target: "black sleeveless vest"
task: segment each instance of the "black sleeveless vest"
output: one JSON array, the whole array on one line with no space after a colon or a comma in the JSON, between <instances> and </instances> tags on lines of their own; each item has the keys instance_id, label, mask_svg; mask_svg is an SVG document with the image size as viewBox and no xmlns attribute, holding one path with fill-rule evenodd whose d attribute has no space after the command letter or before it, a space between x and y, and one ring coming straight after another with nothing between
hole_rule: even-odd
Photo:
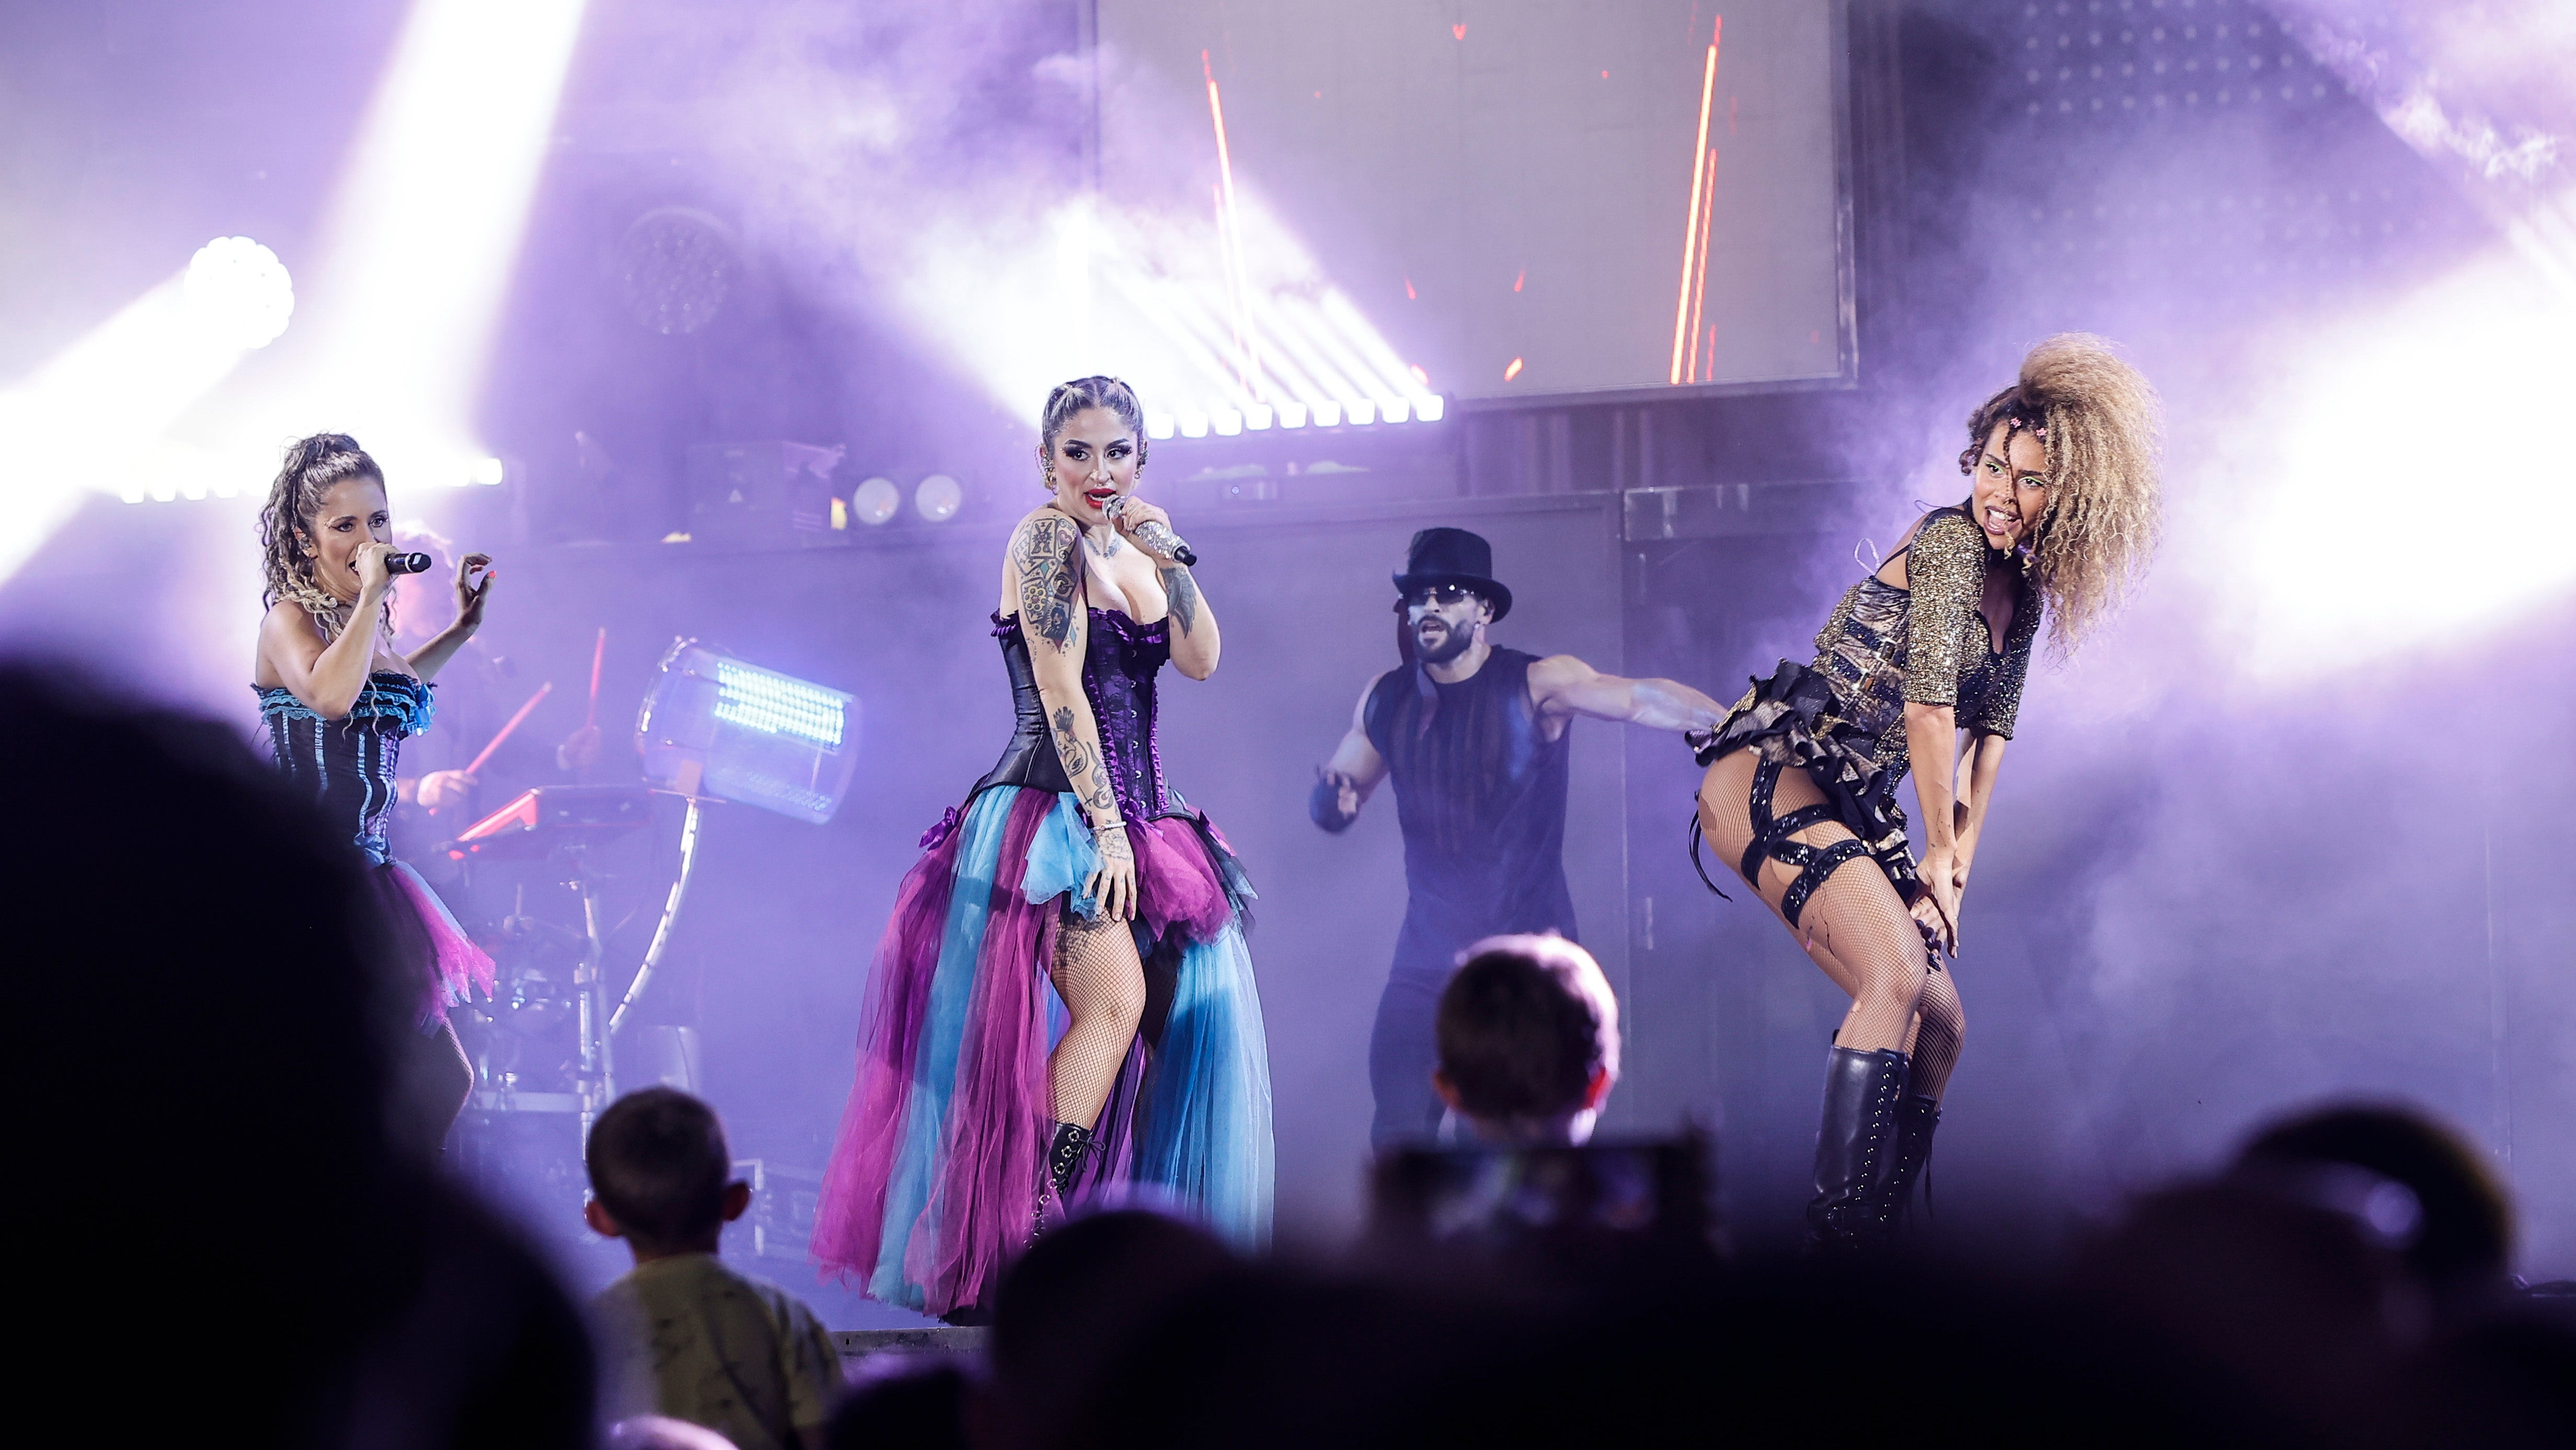
<instances>
[{"instance_id":1,"label":"black sleeveless vest","mask_svg":"<svg viewBox=\"0 0 2576 1450\"><path fill-rule=\"evenodd\" d=\"M1396 963L1397 971L1446 972L1455 953L1485 934L1552 930L1575 937L1574 915L1562 859L1570 754L1570 730L1549 742L1535 713L1527 681L1533 655L1496 646L1476 675L1455 684L1439 684L1419 665L1388 673L1371 692L1362 716L1366 734L1389 768L1406 845L1408 912Z\"/></svg>"}]
</instances>

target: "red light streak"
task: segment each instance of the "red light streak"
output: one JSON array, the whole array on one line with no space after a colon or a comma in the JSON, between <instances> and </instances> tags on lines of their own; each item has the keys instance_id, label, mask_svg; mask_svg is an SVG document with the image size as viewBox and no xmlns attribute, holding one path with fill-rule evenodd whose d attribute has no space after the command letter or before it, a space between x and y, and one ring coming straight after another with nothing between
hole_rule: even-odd
<instances>
[{"instance_id":1,"label":"red light streak","mask_svg":"<svg viewBox=\"0 0 2576 1450\"><path fill-rule=\"evenodd\" d=\"M1414 286L1410 280L1409 275L1404 275L1403 280L1407 300L1418 300Z\"/></svg>"},{"instance_id":2,"label":"red light streak","mask_svg":"<svg viewBox=\"0 0 2576 1450\"><path fill-rule=\"evenodd\" d=\"M1202 62L1220 165L1220 179L1216 189L1217 212L1232 306L1239 379L1248 397L1257 399L1264 396L1257 347L1249 321L1248 289L1229 150L1218 84L1214 79L1208 50L1202 50Z\"/></svg>"},{"instance_id":3,"label":"red light streak","mask_svg":"<svg viewBox=\"0 0 2576 1450\"><path fill-rule=\"evenodd\" d=\"M1467 30L1466 24L1460 23L1452 25L1453 37L1459 41L1463 41Z\"/></svg>"},{"instance_id":4,"label":"red light streak","mask_svg":"<svg viewBox=\"0 0 2576 1450\"><path fill-rule=\"evenodd\" d=\"M1694 180L1687 219L1669 382L1676 385L1683 381L1685 350L1693 340L1692 303L1695 275L1704 260L1699 255L1702 245L1703 183L1706 178L1707 137L1722 27L1722 14L1717 19L1704 61L1703 91L1694 150Z\"/></svg>"},{"instance_id":5,"label":"red light streak","mask_svg":"<svg viewBox=\"0 0 2576 1450\"><path fill-rule=\"evenodd\" d=\"M1503 375L1503 381L1509 382L1515 379L1523 369L1523 358L1515 357L1506 368Z\"/></svg>"},{"instance_id":6,"label":"red light streak","mask_svg":"<svg viewBox=\"0 0 2576 1450\"><path fill-rule=\"evenodd\" d=\"M1516 276L1512 289L1516 294L1522 292L1526 277L1526 270L1525 265Z\"/></svg>"},{"instance_id":7,"label":"red light streak","mask_svg":"<svg viewBox=\"0 0 2576 1450\"><path fill-rule=\"evenodd\" d=\"M1694 340L1687 376L1687 381L1700 381L1698 340L1701 336L1702 317L1718 155L1712 146L1707 153L1705 163L1702 213L1698 225L1700 242L1690 308L1690 332Z\"/></svg>"}]
</instances>

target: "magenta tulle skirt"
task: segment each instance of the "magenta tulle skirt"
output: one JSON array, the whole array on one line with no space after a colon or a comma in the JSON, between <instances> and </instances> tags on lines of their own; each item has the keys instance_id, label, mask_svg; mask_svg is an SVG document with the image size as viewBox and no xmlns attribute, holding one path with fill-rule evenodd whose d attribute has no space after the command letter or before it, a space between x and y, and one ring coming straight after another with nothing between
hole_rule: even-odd
<instances>
[{"instance_id":1,"label":"magenta tulle skirt","mask_svg":"<svg viewBox=\"0 0 2576 1450\"><path fill-rule=\"evenodd\" d=\"M467 1001L469 988L479 988L488 998L497 990L493 959L476 946L426 881L408 864L395 860L372 868L369 873L399 950L417 977L421 1000L419 1019L424 1028L446 1021L448 1007Z\"/></svg>"},{"instance_id":2,"label":"magenta tulle skirt","mask_svg":"<svg viewBox=\"0 0 2576 1450\"><path fill-rule=\"evenodd\" d=\"M1063 913L1095 911L1082 889L1097 859L1073 797L1006 785L987 789L925 837L926 853L905 877L874 961L861 1030L857 1074L818 1205L813 1251L827 1273L852 1279L870 1296L937 1315L984 1303L1007 1257L1026 1243L1038 1218L1063 1213L1042 1163L1053 1121L1047 1056L1064 1017L1047 972ZM1095 1132L1098 1151L1074 1184L1073 1203L1133 1195L1194 1216L1247 1248L1267 1240L1273 1181L1267 1049L1242 926L1250 888L1211 825L1189 816L1129 823L1137 859L1138 919L1153 939L1153 959L1172 970L1171 1006L1153 1043L1140 1032Z\"/></svg>"}]
</instances>

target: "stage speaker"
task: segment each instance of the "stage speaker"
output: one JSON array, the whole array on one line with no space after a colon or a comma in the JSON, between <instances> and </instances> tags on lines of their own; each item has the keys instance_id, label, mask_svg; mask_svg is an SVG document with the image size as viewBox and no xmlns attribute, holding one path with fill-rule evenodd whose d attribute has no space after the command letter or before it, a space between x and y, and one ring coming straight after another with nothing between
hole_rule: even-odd
<instances>
[{"instance_id":1,"label":"stage speaker","mask_svg":"<svg viewBox=\"0 0 2576 1450\"><path fill-rule=\"evenodd\" d=\"M688 449L686 475L690 505L690 535L694 542L783 545L817 541L831 534L834 472L842 460L843 450L778 441L703 444Z\"/></svg>"}]
</instances>

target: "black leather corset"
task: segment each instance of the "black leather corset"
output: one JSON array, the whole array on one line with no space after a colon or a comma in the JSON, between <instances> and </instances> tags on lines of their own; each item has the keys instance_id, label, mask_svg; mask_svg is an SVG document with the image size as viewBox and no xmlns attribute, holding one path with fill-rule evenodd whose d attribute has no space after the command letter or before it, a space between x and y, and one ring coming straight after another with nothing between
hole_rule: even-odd
<instances>
[{"instance_id":1,"label":"black leather corset","mask_svg":"<svg viewBox=\"0 0 2576 1450\"><path fill-rule=\"evenodd\" d=\"M1091 608L1082 680L1122 818L1139 819L1190 813L1165 784L1158 743L1156 677L1169 656L1167 624L1137 625L1119 613ZM1004 783L1053 792L1070 791L1044 711L1026 639L1016 617L994 616L993 634L1001 648L1011 683L1015 718L1012 736L997 765L974 787L976 792Z\"/></svg>"}]
</instances>

